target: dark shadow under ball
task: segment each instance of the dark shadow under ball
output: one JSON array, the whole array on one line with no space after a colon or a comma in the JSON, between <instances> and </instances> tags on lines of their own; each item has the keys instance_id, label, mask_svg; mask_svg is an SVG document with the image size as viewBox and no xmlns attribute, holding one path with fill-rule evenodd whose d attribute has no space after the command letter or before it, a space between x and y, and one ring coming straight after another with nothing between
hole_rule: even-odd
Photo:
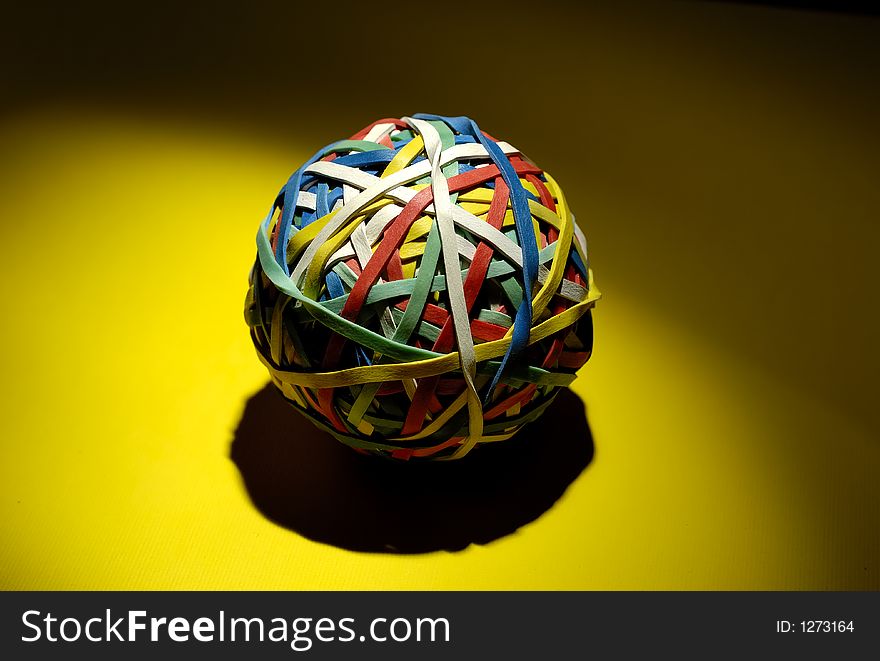
<instances>
[{"instance_id":1,"label":"dark shadow under ball","mask_svg":"<svg viewBox=\"0 0 880 661\"><path fill-rule=\"evenodd\" d=\"M461 550L472 544L486 544L514 532L546 512L590 463L595 452L582 401L568 389L562 389L544 416L507 441L483 445L460 461L409 464L360 455L319 430L293 409L270 383L248 400L231 445L230 456L238 468L253 504L267 518L311 540L355 551L397 553L418 553Z\"/></svg>"}]
</instances>

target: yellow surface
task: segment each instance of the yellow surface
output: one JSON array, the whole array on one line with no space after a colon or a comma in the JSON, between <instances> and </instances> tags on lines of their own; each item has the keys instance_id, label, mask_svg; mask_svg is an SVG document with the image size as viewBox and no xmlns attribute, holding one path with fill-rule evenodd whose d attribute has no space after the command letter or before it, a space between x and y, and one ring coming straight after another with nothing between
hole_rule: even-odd
<instances>
[{"instance_id":1,"label":"yellow surface","mask_svg":"<svg viewBox=\"0 0 880 661\"><path fill-rule=\"evenodd\" d=\"M606 162L577 186L568 160L555 169L552 149L525 149L559 179L590 240L596 278L605 295L595 314L597 349L573 388L585 401L597 452L592 462L551 510L510 536L460 552L407 556L354 553L311 542L269 522L252 506L228 453L245 400L268 381L248 338L241 312L257 225L286 174L321 144L306 135L293 145L197 123L78 107L50 107L9 115L0 123L0 260L5 315L1 335L0 587L8 589L373 588L880 589L880 510L877 481L880 459L875 402L876 332L876 298L853 302L847 286L866 292L867 256L877 243L874 151L858 140L858 109L790 115L803 97L747 77L720 90L717 102L700 97L713 79L698 56L686 67L680 108L703 99L702 118L724 118L723 102L735 97L762 106L740 134L724 123L708 137L680 118L631 138L622 129L635 106L620 102L613 146L596 137L591 149ZM848 269L830 270L812 260L826 251L802 238L819 235L832 264L842 249ZM663 138L672 131L688 138L662 167ZM707 139L718 164L691 163L690 155ZM826 168L803 155L832 153L842 157ZM352 123L331 126L334 134L356 129L381 111ZM727 233L731 204L742 220L733 239ZM792 247L793 254L763 255L766 243ZM852 331L844 337L827 332L841 318ZM805 289L812 306L785 307ZM737 272L726 290L715 273ZM804 364L817 364L820 374L802 378ZM663 242L662 224L683 243ZM781 309L819 319L809 322L779 313ZM770 184L763 168L786 171ZM645 163L627 163L625 154L645 154ZM657 62L656 52L629 53Z\"/></svg>"}]
</instances>

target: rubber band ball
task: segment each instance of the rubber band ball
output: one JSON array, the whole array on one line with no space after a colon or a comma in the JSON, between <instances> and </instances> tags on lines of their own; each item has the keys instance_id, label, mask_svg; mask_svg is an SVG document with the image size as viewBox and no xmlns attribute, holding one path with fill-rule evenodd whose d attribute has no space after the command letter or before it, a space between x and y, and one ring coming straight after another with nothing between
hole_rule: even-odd
<instances>
[{"instance_id":1,"label":"rubber band ball","mask_svg":"<svg viewBox=\"0 0 880 661\"><path fill-rule=\"evenodd\" d=\"M600 295L593 283L585 240L557 182L512 145L487 135L469 118L419 114L398 119L382 119L318 151L288 178L257 232L257 257L250 274L244 313L256 351L280 393L311 422L359 452L402 460L445 460L462 458L479 445L505 440L538 419L591 355L593 339L591 311Z\"/></svg>"}]
</instances>

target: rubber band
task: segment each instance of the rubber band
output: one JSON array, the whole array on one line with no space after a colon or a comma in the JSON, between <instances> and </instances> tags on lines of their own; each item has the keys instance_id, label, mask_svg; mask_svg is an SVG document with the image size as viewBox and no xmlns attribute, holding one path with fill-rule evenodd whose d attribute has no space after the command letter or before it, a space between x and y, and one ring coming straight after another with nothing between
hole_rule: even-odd
<instances>
[{"instance_id":1,"label":"rubber band","mask_svg":"<svg viewBox=\"0 0 880 661\"><path fill-rule=\"evenodd\" d=\"M601 295L594 285L585 240L556 181L508 143L493 139L468 118L418 114L411 117L379 119L352 136L319 150L289 177L257 231L257 258L250 275L244 313L259 357L284 397L318 426L356 450L407 461L459 459L481 444L505 440L543 413L560 387L568 385L592 353L592 308Z\"/></svg>"}]
</instances>

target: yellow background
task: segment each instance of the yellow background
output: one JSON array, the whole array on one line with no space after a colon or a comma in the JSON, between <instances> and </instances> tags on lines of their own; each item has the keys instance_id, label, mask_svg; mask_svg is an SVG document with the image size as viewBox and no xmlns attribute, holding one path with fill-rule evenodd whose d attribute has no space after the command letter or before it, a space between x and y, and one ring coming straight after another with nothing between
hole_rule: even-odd
<instances>
[{"instance_id":1,"label":"yellow background","mask_svg":"<svg viewBox=\"0 0 880 661\"><path fill-rule=\"evenodd\" d=\"M616 8L547 6L538 26L530 4L491 17L505 34L528 33L511 75L490 66L435 81L442 64L423 63L419 77L391 52L387 69L335 76L344 59L334 55L314 88L249 90L247 80L278 81L266 57L229 71L230 89L196 88L196 70L160 69L146 90L120 83L109 93L100 79L71 69L57 91L36 93L37 83L18 81L19 97L0 116L0 279L5 312L0 337L0 438L3 460L0 466L0 587L8 589L349 589L880 589L880 420L877 415L878 331L876 256L880 247L876 116L877 18L705 3L623 4ZM245 401L268 381L248 338L241 312L257 225L289 172L317 148L378 118L421 111L473 115L487 131L516 144L559 180L586 233L598 284L605 294L595 313L596 347L573 388L585 402L597 454L553 509L508 537L460 552L405 556L354 553L311 542L266 520L249 501L228 449ZM462 49L461 60L495 53L487 43ZM266 41L274 59L284 52L270 33Z\"/></svg>"}]
</instances>

